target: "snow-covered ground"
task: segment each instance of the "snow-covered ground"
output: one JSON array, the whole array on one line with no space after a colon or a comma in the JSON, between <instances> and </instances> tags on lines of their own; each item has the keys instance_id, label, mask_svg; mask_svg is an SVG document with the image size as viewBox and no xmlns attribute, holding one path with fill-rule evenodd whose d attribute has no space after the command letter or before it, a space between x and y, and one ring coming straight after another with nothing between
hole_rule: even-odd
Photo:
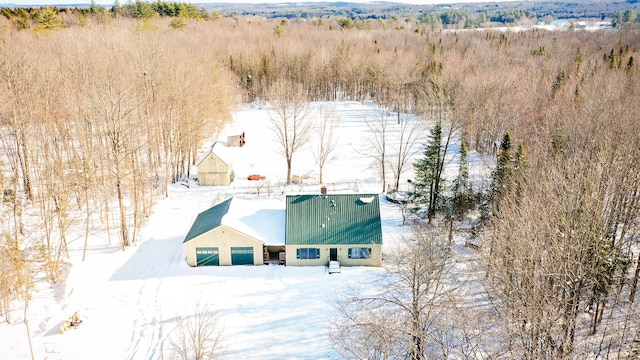
<instances>
[{"instance_id":1,"label":"snow-covered ground","mask_svg":"<svg viewBox=\"0 0 640 360\"><path fill-rule=\"evenodd\" d=\"M375 286L375 279L385 269L363 267L343 268L341 273L329 275L325 267L245 266L191 268L186 263L182 242L197 214L232 194L243 200L247 212L261 209L284 210L283 192L319 191L319 185L313 181L318 172L309 149L302 149L294 159L294 174L307 176L305 183L285 189L282 185L286 172L284 159L276 153L265 110L250 106L235 113L233 123L220 135L221 139L240 130L246 133L247 145L234 155L234 168L237 181L229 187L200 187L192 183L171 185L168 198L159 199L135 246L121 252L117 244L108 247L103 236L96 235L90 245L86 261L82 262L82 243L71 243L71 269L64 284L54 288L43 282L36 285L28 314L35 359L155 359L170 358L169 339L176 335L177 320L190 318L196 308L207 308L217 314L218 328L222 333L226 359L330 359L339 357L332 349L327 335L329 322L334 313L332 303L342 290L357 285ZM339 145L326 165L324 177L329 191L381 193L378 171L372 165L372 159L363 153L369 132L364 120L378 110L373 103L340 102L313 105L332 107L339 120ZM15 304L11 313L11 324L0 323L0 359L31 359L20 303ZM381 210L384 251L389 251L410 229L402 225L401 210L381 197ZM61 335L59 326L77 311L83 323ZM283 221L275 219L262 229L274 241L283 236L284 230L272 225ZM250 173L266 175L267 186L257 195L256 183L245 180ZM479 179L483 174L474 169L485 168L480 157L472 153L472 174ZM412 173L411 162L400 184L406 184ZM394 130L392 126L389 138L389 148L394 149ZM420 156L423 144L419 141L416 156Z\"/></svg>"}]
</instances>

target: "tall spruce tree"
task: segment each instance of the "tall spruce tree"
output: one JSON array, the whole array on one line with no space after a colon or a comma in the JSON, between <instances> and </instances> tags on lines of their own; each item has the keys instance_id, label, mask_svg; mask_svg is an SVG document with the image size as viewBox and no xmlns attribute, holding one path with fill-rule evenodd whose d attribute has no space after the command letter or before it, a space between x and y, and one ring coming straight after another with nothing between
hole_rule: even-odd
<instances>
[{"instance_id":1,"label":"tall spruce tree","mask_svg":"<svg viewBox=\"0 0 640 360\"><path fill-rule=\"evenodd\" d=\"M527 159L524 145L519 143L514 155L513 151L512 140L509 132L506 132L502 140L496 166L492 174L492 184L489 199L494 213L499 211L499 205L502 198L511 193L516 200L521 196L523 189L523 185L526 180Z\"/></svg>"},{"instance_id":2,"label":"tall spruce tree","mask_svg":"<svg viewBox=\"0 0 640 360\"><path fill-rule=\"evenodd\" d=\"M424 157L417 160L414 164L416 179L415 196L417 203L427 204L429 222L434 217L441 201L441 191L444 185L444 180L442 176L444 165L444 158L446 154L446 147L442 143L442 126L440 122L437 122L430 132L429 138L424 151Z\"/></svg>"},{"instance_id":3,"label":"tall spruce tree","mask_svg":"<svg viewBox=\"0 0 640 360\"><path fill-rule=\"evenodd\" d=\"M452 183L449 194L446 198L444 209L444 215L449 224L449 233L448 237L450 244L453 240L453 227L454 221L462 219L466 212L472 206L472 198L471 189L469 181L469 171L468 152L466 142L462 139L459 152L458 174Z\"/></svg>"},{"instance_id":4,"label":"tall spruce tree","mask_svg":"<svg viewBox=\"0 0 640 360\"><path fill-rule=\"evenodd\" d=\"M449 208L451 219L460 219L469 208L471 206L472 198L471 194L472 190L469 181L469 167L468 152L466 142L462 140L459 152L458 174L451 187L451 196L449 202Z\"/></svg>"},{"instance_id":5,"label":"tall spruce tree","mask_svg":"<svg viewBox=\"0 0 640 360\"><path fill-rule=\"evenodd\" d=\"M492 187L492 200L495 200L505 193L513 173L513 166L512 162L513 158L511 151L512 146L511 143L511 138L509 132L506 132L502 140L496 166L493 172L492 177L493 182Z\"/></svg>"}]
</instances>

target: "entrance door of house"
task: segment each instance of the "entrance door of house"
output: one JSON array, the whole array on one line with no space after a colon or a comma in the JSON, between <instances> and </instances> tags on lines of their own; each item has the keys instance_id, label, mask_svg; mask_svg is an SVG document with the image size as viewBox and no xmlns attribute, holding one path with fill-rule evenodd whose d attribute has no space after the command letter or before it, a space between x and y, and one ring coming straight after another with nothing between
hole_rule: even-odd
<instances>
[{"instance_id":1,"label":"entrance door of house","mask_svg":"<svg viewBox=\"0 0 640 360\"><path fill-rule=\"evenodd\" d=\"M338 261L337 248L330 248L330 261Z\"/></svg>"}]
</instances>

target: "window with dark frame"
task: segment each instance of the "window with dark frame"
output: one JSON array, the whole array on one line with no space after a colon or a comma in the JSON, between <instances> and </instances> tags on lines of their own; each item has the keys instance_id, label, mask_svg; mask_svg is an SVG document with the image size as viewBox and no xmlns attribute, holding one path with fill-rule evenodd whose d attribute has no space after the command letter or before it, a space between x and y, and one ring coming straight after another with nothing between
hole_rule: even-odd
<instances>
[{"instance_id":1,"label":"window with dark frame","mask_svg":"<svg viewBox=\"0 0 640 360\"><path fill-rule=\"evenodd\" d=\"M353 259L367 259L371 258L371 248L349 248L348 251L348 258Z\"/></svg>"},{"instance_id":2,"label":"window with dark frame","mask_svg":"<svg viewBox=\"0 0 640 360\"><path fill-rule=\"evenodd\" d=\"M301 248L297 249L297 258L300 259L319 259L320 257L320 249L316 248Z\"/></svg>"}]
</instances>

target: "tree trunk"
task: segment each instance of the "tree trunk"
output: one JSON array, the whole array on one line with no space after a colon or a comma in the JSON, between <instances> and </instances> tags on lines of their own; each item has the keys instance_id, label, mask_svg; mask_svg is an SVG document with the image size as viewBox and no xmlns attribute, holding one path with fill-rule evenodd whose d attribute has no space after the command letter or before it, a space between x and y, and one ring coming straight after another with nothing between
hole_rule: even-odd
<instances>
[{"instance_id":1,"label":"tree trunk","mask_svg":"<svg viewBox=\"0 0 640 360\"><path fill-rule=\"evenodd\" d=\"M108 244L110 247L112 243L111 239L110 216L110 209L108 203L109 199L107 198L108 199L104 199L104 212L106 229Z\"/></svg>"},{"instance_id":2,"label":"tree trunk","mask_svg":"<svg viewBox=\"0 0 640 360\"><path fill-rule=\"evenodd\" d=\"M131 154L132 178L132 196L133 222L133 233L131 237L131 244L135 245L138 226L138 221L140 210L140 202L141 202L139 194L138 176L136 162L136 154L135 152Z\"/></svg>"},{"instance_id":3,"label":"tree trunk","mask_svg":"<svg viewBox=\"0 0 640 360\"><path fill-rule=\"evenodd\" d=\"M26 142L27 140L23 130L21 128L19 131L20 141L19 139L20 147L17 152L19 155L21 167L22 167L24 191L27 199L31 199L32 197L31 181L30 174L29 155L28 148Z\"/></svg>"},{"instance_id":4,"label":"tree trunk","mask_svg":"<svg viewBox=\"0 0 640 360\"><path fill-rule=\"evenodd\" d=\"M28 318L28 313L29 299L30 293L29 295L28 285L24 284L25 288L24 301L25 308L24 306L24 322L27 334L29 346L31 357L32 360L36 360L34 352L31 335Z\"/></svg>"},{"instance_id":5,"label":"tree trunk","mask_svg":"<svg viewBox=\"0 0 640 360\"><path fill-rule=\"evenodd\" d=\"M635 273L632 281L631 290L629 298L629 303L634 303L636 293L638 284L638 280L640 276L640 253L639 251L636 267Z\"/></svg>"},{"instance_id":6,"label":"tree trunk","mask_svg":"<svg viewBox=\"0 0 640 360\"><path fill-rule=\"evenodd\" d=\"M436 201L438 196L438 193L436 189L439 187L439 179L437 177L433 179L433 181L430 185L430 193L428 211L428 223L431 224L433 217L434 219L436 208L435 210L436 205Z\"/></svg>"},{"instance_id":7,"label":"tree trunk","mask_svg":"<svg viewBox=\"0 0 640 360\"><path fill-rule=\"evenodd\" d=\"M384 160L385 156L383 152L383 154L381 164L381 173L382 187L382 191L383 193L387 191L386 188L386 179L385 162Z\"/></svg>"},{"instance_id":8,"label":"tree trunk","mask_svg":"<svg viewBox=\"0 0 640 360\"><path fill-rule=\"evenodd\" d=\"M124 196L122 188L122 180L120 174L118 161L116 159L115 169L117 197L119 206L120 218L120 225L121 245L123 250L129 246L129 236L127 227L126 214L126 208L124 202Z\"/></svg>"},{"instance_id":9,"label":"tree trunk","mask_svg":"<svg viewBox=\"0 0 640 360\"><path fill-rule=\"evenodd\" d=\"M90 215L91 213L89 203L89 197L88 190L89 189L85 190L85 207L86 215L85 232L85 236L82 257L82 261L86 261L86 256L88 245L88 240L90 225Z\"/></svg>"}]
</instances>

